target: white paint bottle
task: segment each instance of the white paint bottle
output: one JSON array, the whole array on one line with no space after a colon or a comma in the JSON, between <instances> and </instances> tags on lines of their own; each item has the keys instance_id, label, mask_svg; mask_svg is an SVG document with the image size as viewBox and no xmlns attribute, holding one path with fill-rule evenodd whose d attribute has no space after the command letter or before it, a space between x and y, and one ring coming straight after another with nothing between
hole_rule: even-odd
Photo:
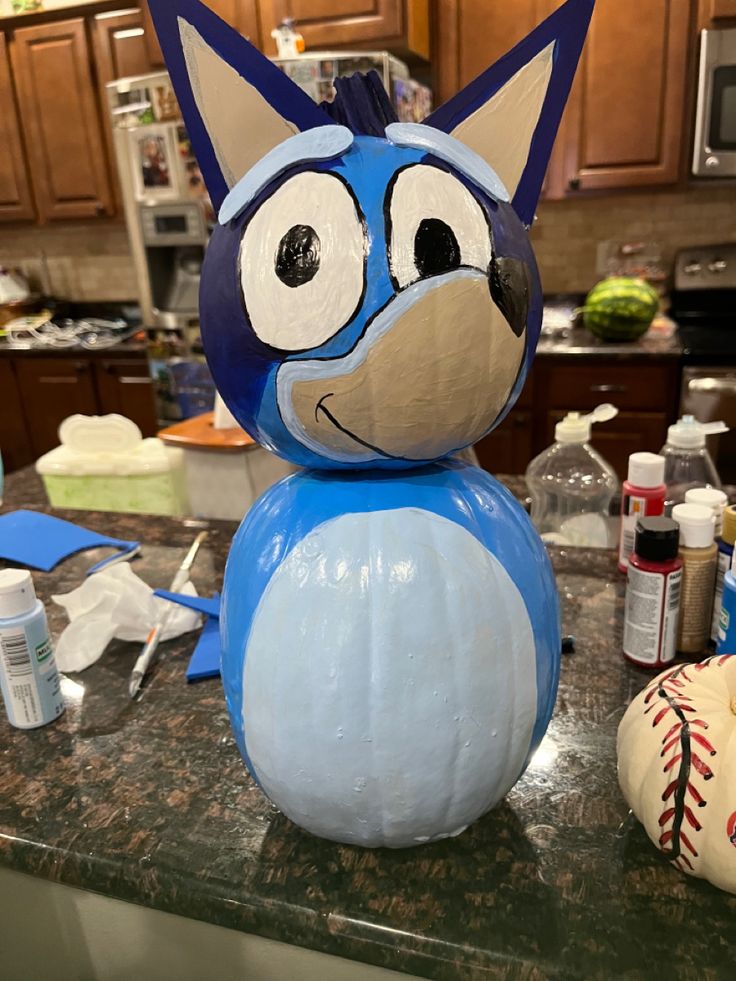
<instances>
[{"instance_id":1,"label":"white paint bottle","mask_svg":"<svg viewBox=\"0 0 736 981\"><path fill-rule=\"evenodd\" d=\"M36 597L31 573L22 569L0 570L0 688L10 724L18 728L27 729L40 727L58 718L64 710L64 703L60 688L60 678L56 665L43 604Z\"/></svg>"}]
</instances>

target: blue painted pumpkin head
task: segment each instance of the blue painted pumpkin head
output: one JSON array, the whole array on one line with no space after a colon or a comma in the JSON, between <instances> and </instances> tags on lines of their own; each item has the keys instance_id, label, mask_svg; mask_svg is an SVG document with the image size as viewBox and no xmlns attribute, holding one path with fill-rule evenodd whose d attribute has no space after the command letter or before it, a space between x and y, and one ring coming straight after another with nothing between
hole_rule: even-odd
<instances>
[{"instance_id":1,"label":"blue painted pumpkin head","mask_svg":"<svg viewBox=\"0 0 736 981\"><path fill-rule=\"evenodd\" d=\"M542 306L539 278L527 233L592 7L592 0L571 0L508 55L421 124L399 124L376 76L338 80L336 103L320 107L197 0L153 0L153 13L172 79L220 221L212 235L203 270L199 307L204 345L216 385L236 418L255 439L297 464L321 467L404 467L441 458L480 439L505 416L522 387L540 330Z\"/></svg>"}]
</instances>

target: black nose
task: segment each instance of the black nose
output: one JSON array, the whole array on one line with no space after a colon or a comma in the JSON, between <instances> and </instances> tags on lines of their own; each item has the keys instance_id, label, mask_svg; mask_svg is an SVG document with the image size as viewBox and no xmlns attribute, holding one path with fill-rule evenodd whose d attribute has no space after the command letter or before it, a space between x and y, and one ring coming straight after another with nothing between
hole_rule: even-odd
<instances>
[{"instance_id":1,"label":"black nose","mask_svg":"<svg viewBox=\"0 0 736 981\"><path fill-rule=\"evenodd\" d=\"M414 254L415 264L420 277L425 278L458 268L461 262L461 253L457 239L452 229L442 219L432 218L424 218L420 223L416 232L414 242Z\"/></svg>"},{"instance_id":2,"label":"black nose","mask_svg":"<svg viewBox=\"0 0 736 981\"><path fill-rule=\"evenodd\" d=\"M528 314L531 286L528 265L521 260L509 257L498 258L494 256L491 261L489 273L490 292L494 301L504 315L510 327L516 336L521 336L526 326Z\"/></svg>"}]
</instances>

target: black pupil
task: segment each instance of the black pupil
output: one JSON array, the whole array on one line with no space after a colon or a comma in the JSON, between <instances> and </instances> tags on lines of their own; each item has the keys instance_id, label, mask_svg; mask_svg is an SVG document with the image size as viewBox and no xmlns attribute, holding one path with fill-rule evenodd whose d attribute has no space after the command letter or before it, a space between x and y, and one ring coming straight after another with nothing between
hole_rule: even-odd
<instances>
[{"instance_id":1,"label":"black pupil","mask_svg":"<svg viewBox=\"0 0 736 981\"><path fill-rule=\"evenodd\" d=\"M311 226L299 224L291 227L280 240L275 261L275 273L286 286L294 288L309 282L313 279L319 269L321 243L318 235Z\"/></svg>"},{"instance_id":2,"label":"black pupil","mask_svg":"<svg viewBox=\"0 0 736 981\"><path fill-rule=\"evenodd\" d=\"M454 231L443 221L436 218L424 218L420 223L415 236L414 245L415 264L421 277L427 277L458 268L461 263L460 249Z\"/></svg>"}]
</instances>

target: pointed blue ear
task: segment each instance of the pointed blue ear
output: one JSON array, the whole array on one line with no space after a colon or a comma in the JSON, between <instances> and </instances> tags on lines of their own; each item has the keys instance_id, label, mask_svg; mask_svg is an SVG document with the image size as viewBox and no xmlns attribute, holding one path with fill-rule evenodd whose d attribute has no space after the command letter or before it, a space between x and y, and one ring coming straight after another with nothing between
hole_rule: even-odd
<instances>
[{"instance_id":1,"label":"pointed blue ear","mask_svg":"<svg viewBox=\"0 0 736 981\"><path fill-rule=\"evenodd\" d=\"M567 0L567 2L508 53L427 118L425 124L448 133L478 153L495 171L505 185L517 214L527 226L532 222L557 131L586 36L595 0Z\"/></svg>"},{"instance_id":2,"label":"pointed blue ear","mask_svg":"<svg viewBox=\"0 0 736 981\"><path fill-rule=\"evenodd\" d=\"M197 0L148 0L165 60L191 141L213 204L218 211L229 191L254 164L277 145L295 134L334 122L307 95L251 44Z\"/></svg>"}]
</instances>

